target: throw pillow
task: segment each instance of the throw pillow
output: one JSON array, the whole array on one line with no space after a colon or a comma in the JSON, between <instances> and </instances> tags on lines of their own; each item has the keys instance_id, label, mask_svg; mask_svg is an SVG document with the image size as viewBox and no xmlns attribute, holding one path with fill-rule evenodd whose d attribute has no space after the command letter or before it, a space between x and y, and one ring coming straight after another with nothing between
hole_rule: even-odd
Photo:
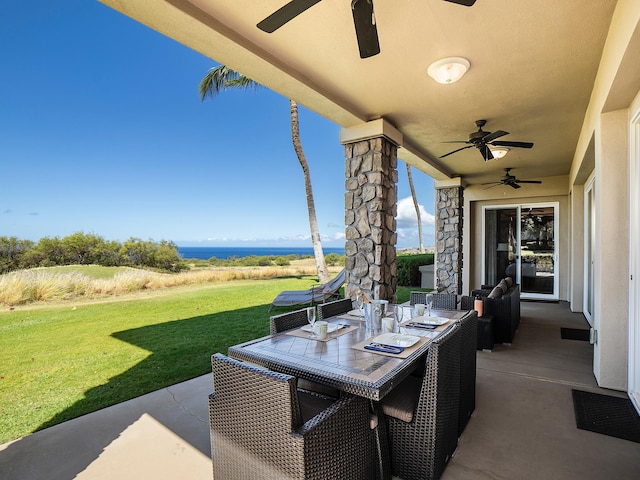
<instances>
[{"instance_id":1,"label":"throw pillow","mask_svg":"<svg viewBox=\"0 0 640 480\"><path fill-rule=\"evenodd\" d=\"M501 297L503 293L502 289L498 286L496 286L489 294L487 298L496 299L500 298Z\"/></svg>"},{"instance_id":2,"label":"throw pillow","mask_svg":"<svg viewBox=\"0 0 640 480\"><path fill-rule=\"evenodd\" d=\"M512 277L506 277L505 280L508 287L509 288L510 288L514 285L514 281Z\"/></svg>"},{"instance_id":3,"label":"throw pillow","mask_svg":"<svg viewBox=\"0 0 640 480\"><path fill-rule=\"evenodd\" d=\"M502 294L505 294L509 288L504 278L498 283L498 287L502 290Z\"/></svg>"}]
</instances>

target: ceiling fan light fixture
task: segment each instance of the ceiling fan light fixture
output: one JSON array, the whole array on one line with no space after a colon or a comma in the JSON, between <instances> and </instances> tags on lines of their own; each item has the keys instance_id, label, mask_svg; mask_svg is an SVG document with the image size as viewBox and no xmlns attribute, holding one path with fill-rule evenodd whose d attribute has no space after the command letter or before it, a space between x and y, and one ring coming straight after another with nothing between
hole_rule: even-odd
<instances>
[{"instance_id":1,"label":"ceiling fan light fixture","mask_svg":"<svg viewBox=\"0 0 640 480\"><path fill-rule=\"evenodd\" d=\"M443 84L449 84L460 80L470 67L470 63L467 59L460 57L447 57L433 62L428 68L428 75L433 78L437 82Z\"/></svg>"},{"instance_id":2,"label":"ceiling fan light fixture","mask_svg":"<svg viewBox=\"0 0 640 480\"><path fill-rule=\"evenodd\" d=\"M494 158L497 159L503 158L509 151L509 148L503 147L496 147L494 148L490 148L491 151Z\"/></svg>"}]
</instances>

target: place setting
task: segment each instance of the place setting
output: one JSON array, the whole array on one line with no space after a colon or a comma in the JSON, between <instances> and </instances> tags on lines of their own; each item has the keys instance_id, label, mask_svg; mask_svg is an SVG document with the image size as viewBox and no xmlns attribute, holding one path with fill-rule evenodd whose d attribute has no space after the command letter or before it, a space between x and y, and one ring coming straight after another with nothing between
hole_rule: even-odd
<instances>
[{"instance_id":1,"label":"place setting","mask_svg":"<svg viewBox=\"0 0 640 480\"><path fill-rule=\"evenodd\" d=\"M357 326L353 326L346 322L341 320L334 322L316 321L316 307L307 307L307 319L309 324L296 329L284 333L288 335L320 341L326 342L357 328Z\"/></svg>"},{"instance_id":2,"label":"place setting","mask_svg":"<svg viewBox=\"0 0 640 480\"><path fill-rule=\"evenodd\" d=\"M353 302L356 308L353 309L341 315L350 318L357 320L363 321L365 317L364 306L365 303L363 298L357 295Z\"/></svg>"},{"instance_id":3,"label":"place setting","mask_svg":"<svg viewBox=\"0 0 640 480\"><path fill-rule=\"evenodd\" d=\"M370 314L370 318L367 320L369 329L373 334L378 333L378 335L352 346L353 349L402 358L406 358L422 344L428 340L417 335L404 334L399 331L400 323L403 317L403 308L398 305L389 305L385 303L380 305L378 310L374 310L376 314Z\"/></svg>"},{"instance_id":4,"label":"place setting","mask_svg":"<svg viewBox=\"0 0 640 480\"><path fill-rule=\"evenodd\" d=\"M423 344L429 340L428 338L414 335L400 333L386 332L352 346L352 349L373 353L400 358L406 358Z\"/></svg>"},{"instance_id":5,"label":"place setting","mask_svg":"<svg viewBox=\"0 0 640 480\"><path fill-rule=\"evenodd\" d=\"M430 331L435 331L439 332L444 330L453 320L449 318L436 316L432 316L431 313L433 302L433 297L430 295L426 295L426 304L416 303L410 313L410 318L399 323L401 328L405 328Z\"/></svg>"}]
</instances>

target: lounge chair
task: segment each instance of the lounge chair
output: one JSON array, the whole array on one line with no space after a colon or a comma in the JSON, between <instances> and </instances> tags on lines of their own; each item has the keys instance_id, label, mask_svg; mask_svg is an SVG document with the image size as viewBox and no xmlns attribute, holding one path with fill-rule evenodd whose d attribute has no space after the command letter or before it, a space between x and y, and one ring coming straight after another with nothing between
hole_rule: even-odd
<instances>
[{"instance_id":1,"label":"lounge chair","mask_svg":"<svg viewBox=\"0 0 640 480\"><path fill-rule=\"evenodd\" d=\"M284 291L277 295L270 306L269 311L276 306L310 305L322 303L334 297L340 298L339 290L345 281L345 270L343 269L338 275L324 285L318 285L305 290L298 290Z\"/></svg>"}]
</instances>

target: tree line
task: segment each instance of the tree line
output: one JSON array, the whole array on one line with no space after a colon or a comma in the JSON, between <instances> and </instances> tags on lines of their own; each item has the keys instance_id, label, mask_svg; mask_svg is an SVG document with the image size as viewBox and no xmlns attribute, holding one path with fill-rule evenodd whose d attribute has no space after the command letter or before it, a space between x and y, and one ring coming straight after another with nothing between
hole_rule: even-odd
<instances>
[{"instance_id":1,"label":"tree line","mask_svg":"<svg viewBox=\"0 0 640 480\"><path fill-rule=\"evenodd\" d=\"M108 241L98 235L79 232L62 238L56 237L43 237L37 242L10 237L0 236L0 274L22 269L78 264L89 265L143 267L175 272L187 269L187 265L178 253L178 247L172 242L163 240L159 242L131 237L124 242Z\"/></svg>"}]
</instances>

